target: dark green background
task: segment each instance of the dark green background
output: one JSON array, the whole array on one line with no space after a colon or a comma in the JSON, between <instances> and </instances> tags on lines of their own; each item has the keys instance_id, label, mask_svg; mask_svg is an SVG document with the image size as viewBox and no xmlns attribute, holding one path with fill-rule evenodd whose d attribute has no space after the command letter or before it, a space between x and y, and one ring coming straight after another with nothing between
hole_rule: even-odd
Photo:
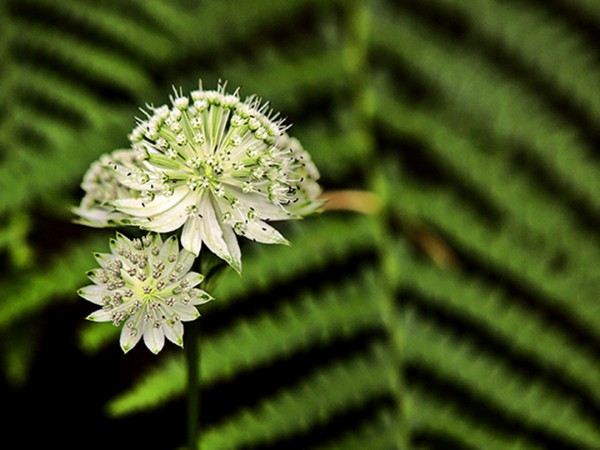
<instances>
[{"instance_id":1,"label":"dark green background","mask_svg":"<svg viewBox=\"0 0 600 450\"><path fill-rule=\"evenodd\" d=\"M106 251L113 230L94 230L73 224L70 209L83 195L78 185L88 165L103 153L125 146L140 106L167 102L173 84L189 92L201 79L209 90L221 79L243 96L257 94L282 113L320 169L325 190L354 189L374 191L384 205L377 215L335 210L278 228L293 242L292 248L243 245L244 277L227 272L214 292L216 301L202 309L202 448L327 449L600 449L600 234L600 2L593 0L438 0L390 1L295 0L170 2L155 0L2 0L0 6L0 397L5 419L1 430L9 448L180 448L185 442L185 405L182 395L183 353L170 344L157 358L141 346L123 356L113 327L83 322L94 306L75 296L93 262L92 251Z\"/></svg>"}]
</instances>

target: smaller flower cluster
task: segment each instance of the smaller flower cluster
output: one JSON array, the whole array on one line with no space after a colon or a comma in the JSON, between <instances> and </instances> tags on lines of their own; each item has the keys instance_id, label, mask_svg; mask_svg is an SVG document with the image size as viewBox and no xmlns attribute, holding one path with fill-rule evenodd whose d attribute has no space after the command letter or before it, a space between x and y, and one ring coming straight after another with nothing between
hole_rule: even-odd
<instances>
[{"instance_id":1,"label":"smaller flower cluster","mask_svg":"<svg viewBox=\"0 0 600 450\"><path fill-rule=\"evenodd\" d=\"M94 284L81 288L77 293L85 299L102 307L87 317L90 321L109 322L117 326L124 324L120 337L120 343L124 352L128 352L143 337L145 344L153 353L157 353L163 348L165 337L179 346L183 346L183 327L182 322L196 319L200 314L194 305L201 305L213 299L210 295L197 287L203 280L203 275L190 271L195 258L193 254L185 250L180 251L177 239L174 235L165 241L158 234L152 233L141 238L131 240L121 234L117 233L116 239L111 239L110 245L111 253L98 253L94 255L101 268L88 271L88 276Z\"/></svg>"}]
</instances>

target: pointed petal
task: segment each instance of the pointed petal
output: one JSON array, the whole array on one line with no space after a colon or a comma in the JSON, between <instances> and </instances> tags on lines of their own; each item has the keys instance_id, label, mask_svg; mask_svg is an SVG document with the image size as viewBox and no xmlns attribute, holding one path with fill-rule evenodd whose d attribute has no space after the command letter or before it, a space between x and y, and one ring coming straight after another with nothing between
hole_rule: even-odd
<instances>
[{"instance_id":1,"label":"pointed petal","mask_svg":"<svg viewBox=\"0 0 600 450\"><path fill-rule=\"evenodd\" d=\"M138 217L148 217L158 215L171 209L180 202L191 191L185 186L180 186L174 190L173 194L169 196L161 195L157 195L154 199L150 201L139 198L135 198L117 199L111 203L113 207L122 212Z\"/></svg>"},{"instance_id":2,"label":"pointed petal","mask_svg":"<svg viewBox=\"0 0 600 450\"><path fill-rule=\"evenodd\" d=\"M183 347L183 336L184 328L182 322L178 320L171 322L167 322L163 324L162 329L167 339L180 347Z\"/></svg>"},{"instance_id":3,"label":"pointed petal","mask_svg":"<svg viewBox=\"0 0 600 450\"><path fill-rule=\"evenodd\" d=\"M188 272L182 279L177 282L180 283L184 281L188 284L187 288L192 288L196 286L201 283L204 279L204 275L194 272Z\"/></svg>"},{"instance_id":4,"label":"pointed petal","mask_svg":"<svg viewBox=\"0 0 600 450\"><path fill-rule=\"evenodd\" d=\"M179 272L182 274L188 273L192 266L195 261L195 255L184 249L180 251L179 256L177 262L177 266L181 265L180 266L181 270Z\"/></svg>"},{"instance_id":5,"label":"pointed petal","mask_svg":"<svg viewBox=\"0 0 600 450\"><path fill-rule=\"evenodd\" d=\"M166 233L180 228L185 222L188 217L187 208L197 202L198 196L190 191L181 201L168 210L155 216L149 217L146 219L140 219L138 222L142 228L161 233Z\"/></svg>"},{"instance_id":6,"label":"pointed petal","mask_svg":"<svg viewBox=\"0 0 600 450\"><path fill-rule=\"evenodd\" d=\"M142 336L142 328L143 314L139 311L135 315L131 316L122 328L120 336L120 345L124 353L128 352L138 343Z\"/></svg>"},{"instance_id":7,"label":"pointed petal","mask_svg":"<svg viewBox=\"0 0 600 450\"><path fill-rule=\"evenodd\" d=\"M193 217L188 217L183 227L181 239L182 246L187 250L198 256L200 252L202 244L202 238L201 234L199 230L200 227L198 222L203 219L196 215L192 216Z\"/></svg>"},{"instance_id":8,"label":"pointed petal","mask_svg":"<svg viewBox=\"0 0 600 450\"><path fill-rule=\"evenodd\" d=\"M220 223L223 233L223 237L226 243L230 253L231 257L230 265L240 274L241 274L242 269L241 252L237 238L237 237L232 228L226 224Z\"/></svg>"},{"instance_id":9,"label":"pointed petal","mask_svg":"<svg viewBox=\"0 0 600 450\"><path fill-rule=\"evenodd\" d=\"M155 354L157 354L161 351L164 346L164 334L162 330L162 326L156 327L155 322L151 320L151 321L144 323L144 329L143 334L144 342L148 349Z\"/></svg>"},{"instance_id":10,"label":"pointed petal","mask_svg":"<svg viewBox=\"0 0 600 450\"><path fill-rule=\"evenodd\" d=\"M91 302L99 305L103 305L103 297L111 295L111 292L106 289L105 287L97 285L89 285L81 288L77 291L78 295L87 300Z\"/></svg>"},{"instance_id":11,"label":"pointed petal","mask_svg":"<svg viewBox=\"0 0 600 450\"><path fill-rule=\"evenodd\" d=\"M86 317L87 320L98 322L114 321L115 315L123 315L122 319L128 316L128 311L131 305L127 302L123 302L122 304L116 307L104 309L104 308L96 311Z\"/></svg>"},{"instance_id":12,"label":"pointed petal","mask_svg":"<svg viewBox=\"0 0 600 450\"><path fill-rule=\"evenodd\" d=\"M181 321L190 321L194 320L200 316L200 314L198 311L191 303L185 304L178 300L172 307L172 309L179 317Z\"/></svg>"},{"instance_id":13,"label":"pointed petal","mask_svg":"<svg viewBox=\"0 0 600 450\"><path fill-rule=\"evenodd\" d=\"M250 221L246 224L245 237L262 243L271 244L282 244L289 245L289 241L282 236L276 229L262 221L258 220Z\"/></svg>"},{"instance_id":14,"label":"pointed petal","mask_svg":"<svg viewBox=\"0 0 600 450\"><path fill-rule=\"evenodd\" d=\"M181 227L185 222L187 218L187 214L185 214L185 204L180 209L178 204L173 210L142 220L144 219L137 220L135 223L141 227L142 229L149 230L159 233L168 233Z\"/></svg>"},{"instance_id":15,"label":"pointed petal","mask_svg":"<svg viewBox=\"0 0 600 450\"><path fill-rule=\"evenodd\" d=\"M202 289L195 288L191 290L190 289L191 302L195 305L199 305L210 302L210 301L214 300L214 297L213 297Z\"/></svg>"},{"instance_id":16,"label":"pointed petal","mask_svg":"<svg viewBox=\"0 0 600 450\"><path fill-rule=\"evenodd\" d=\"M101 253L97 252L93 254L93 255L96 260L102 268L107 269L109 264L117 258L112 254L110 253Z\"/></svg>"},{"instance_id":17,"label":"pointed petal","mask_svg":"<svg viewBox=\"0 0 600 450\"><path fill-rule=\"evenodd\" d=\"M96 322L108 322L113 320L112 318L113 310L105 310L101 309L92 313L86 317L86 320L88 320Z\"/></svg>"},{"instance_id":18,"label":"pointed petal","mask_svg":"<svg viewBox=\"0 0 600 450\"><path fill-rule=\"evenodd\" d=\"M159 260L163 262L165 266L161 280L167 279L171 274L177 262L177 258L179 251L179 246L178 242L177 237L173 235L168 238L164 243L162 247L158 256Z\"/></svg>"},{"instance_id":19,"label":"pointed petal","mask_svg":"<svg viewBox=\"0 0 600 450\"><path fill-rule=\"evenodd\" d=\"M254 208L261 219L274 221L279 220L287 220L296 218L298 217L284 209L280 206L272 203L265 194L257 193L243 193L242 189L235 187L231 187L232 194L239 199L241 204L248 208Z\"/></svg>"},{"instance_id":20,"label":"pointed petal","mask_svg":"<svg viewBox=\"0 0 600 450\"><path fill-rule=\"evenodd\" d=\"M201 218L198 222L201 235L204 242L213 253L226 261L239 272L241 269L241 257L239 254L239 247L235 239L235 235L229 226L224 226L217 217L213 203L211 200L212 195L205 194L199 203L199 213Z\"/></svg>"},{"instance_id":21,"label":"pointed petal","mask_svg":"<svg viewBox=\"0 0 600 450\"><path fill-rule=\"evenodd\" d=\"M91 207L79 206L81 207L71 208L71 211L81 218L75 220L76 223L80 223L95 228L104 228L115 224L110 222L114 222L126 218L125 214L114 213L113 209L99 206L97 207Z\"/></svg>"},{"instance_id":22,"label":"pointed petal","mask_svg":"<svg viewBox=\"0 0 600 450\"><path fill-rule=\"evenodd\" d=\"M128 247L130 243L129 239L120 232L116 232L116 237L109 240L109 246L112 254L114 255L119 254L119 249L123 249Z\"/></svg>"},{"instance_id":23,"label":"pointed petal","mask_svg":"<svg viewBox=\"0 0 600 450\"><path fill-rule=\"evenodd\" d=\"M94 283L98 285L100 285L104 284L101 280L103 275L105 274L105 270L98 268L90 270L86 273L86 274L89 279Z\"/></svg>"}]
</instances>

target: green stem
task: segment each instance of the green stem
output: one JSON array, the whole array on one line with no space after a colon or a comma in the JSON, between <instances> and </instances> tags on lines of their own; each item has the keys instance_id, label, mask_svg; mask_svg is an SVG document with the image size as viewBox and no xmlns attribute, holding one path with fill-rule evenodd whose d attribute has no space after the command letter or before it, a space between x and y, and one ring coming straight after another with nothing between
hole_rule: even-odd
<instances>
[{"instance_id":1,"label":"green stem","mask_svg":"<svg viewBox=\"0 0 600 450\"><path fill-rule=\"evenodd\" d=\"M194 450L200 448L200 407L201 403L200 392L201 371L200 326L200 318L188 324L186 328L185 339L185 347L187 367L187 432L188 450ZM203 283L203 288L209 292L213 289L217 279L229 266L221 260L210 255L205 255L202 260L198 257L195 264L198 272L206 274Z\"/></svg>"},{"instance_id":2,"label":"green stem","mask_svg":"<svg viewBox=\"0 0 600 450\"><path fill-rule=\"evenodd\" d=\"M188 325L186 332L186 342L185 347L187 363L187 416L188 438L188 450L194 450L198 448L200 436L199 432L200 398L200 377L199 372L200 362L199 319Z\"/></svg>"}]
</instances>

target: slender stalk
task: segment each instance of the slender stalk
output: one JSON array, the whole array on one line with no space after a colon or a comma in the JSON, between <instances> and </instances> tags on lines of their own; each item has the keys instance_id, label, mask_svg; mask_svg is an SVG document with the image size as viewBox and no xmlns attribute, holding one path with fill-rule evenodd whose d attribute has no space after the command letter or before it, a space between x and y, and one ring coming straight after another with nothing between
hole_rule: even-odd
<instances>
[{"instance_id":1,"label":"slender stalk","mask_svg":"<svg viewBox=\"0 0 600 450\"><path fill-rule=\"evenodd\" d=\"M187 434L188 450L195 450L200 448L200 441L201 437L200 428L200 415L201 397L200 393L201 383L201 373L200 318L189 323L186 329L185 338L185 346L187 369ZM203 283L204 289L210 292L214 287L216 281L223 272L229 266L220 259L205 255L202 259L198 257L195 264L198 272L206 274Z\"/></svg>"},{"instance_id":2,"label":"slender stalk","mask_svg":"<svg viewBox=\"0 0 600 450\"><path fill-rule=\"evenodd\" d=\"M200 342L199 329L200 321L197 320L190 323L186 331L186 342L185 346L187 365L187 407L188 449L193 450L199 448L199 443L200 435L199 431L200 407L200 377L199 373L200 363Z\"/></svg>"}]
</instances>

